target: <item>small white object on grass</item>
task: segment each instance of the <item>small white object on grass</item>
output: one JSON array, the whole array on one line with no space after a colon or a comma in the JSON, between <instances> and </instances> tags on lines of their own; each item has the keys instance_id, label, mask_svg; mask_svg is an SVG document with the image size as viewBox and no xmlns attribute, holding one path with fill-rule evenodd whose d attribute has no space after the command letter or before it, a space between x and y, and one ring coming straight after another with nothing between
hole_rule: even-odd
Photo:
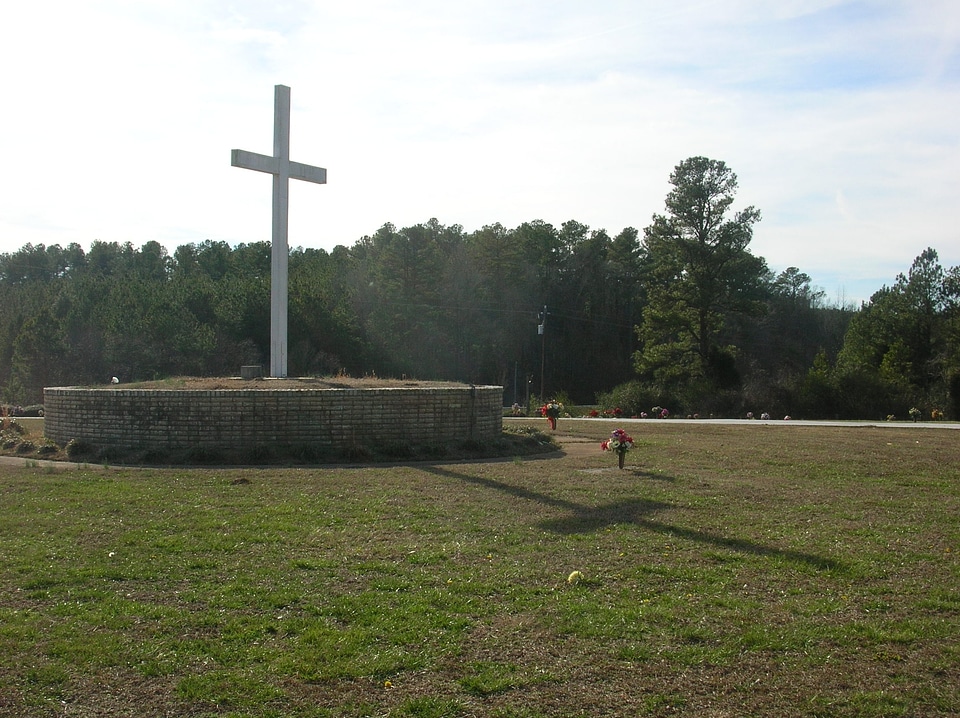
<instances>
[{"instance_id":1,"label":"small white object on grass","mask_svg":"<svg viewBox=\"0 0 960 718\"><path fill-rule=\"evenodd\" d=\"M578 570L574 570L568 575L567 580L568 584L574 585L581 581L584 577L583 573Z\"/></svg>"}]
</instances>

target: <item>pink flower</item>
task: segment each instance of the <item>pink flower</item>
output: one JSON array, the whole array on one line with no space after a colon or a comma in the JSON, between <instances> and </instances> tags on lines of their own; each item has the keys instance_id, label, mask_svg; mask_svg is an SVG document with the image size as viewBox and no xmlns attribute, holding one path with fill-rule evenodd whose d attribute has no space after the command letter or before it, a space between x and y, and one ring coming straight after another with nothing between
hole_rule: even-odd
<instances>
[{"instance_id":1,"label":"pink flower","mask_svg":"<svg viewBox=\"0 0 960 718\"><path fill-rule=\"evenodd\" d=\"M610 438L601 443L601 449L604 451L612 451L622 453L632 448L633 444L633 439L621 427L613 431Z\"/></svg>"}]
</instances>

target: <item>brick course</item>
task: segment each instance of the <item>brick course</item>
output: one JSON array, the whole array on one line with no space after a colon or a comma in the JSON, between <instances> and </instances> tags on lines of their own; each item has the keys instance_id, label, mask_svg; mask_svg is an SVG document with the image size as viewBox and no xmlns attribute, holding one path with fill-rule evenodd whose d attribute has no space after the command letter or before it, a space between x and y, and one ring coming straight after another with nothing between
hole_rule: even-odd
<instances>
[{"instance_id":1,"label":"brick course","mask_svg":"<svg viewBox=\"0 0 960 718\"><path fill-rule=\"evenodd\" d=\"M471 440L482 442L498 438L502 430L502 386L428 388L192 390L97 389L62 387L44 389L45 435L61 447L73 439L83 439L102 446L133 447L148 449L234 449L278 445L308 445L323 449L346 449L363 444L373 435L380 444L433 445Z\"/></svg>"}]
</instances>

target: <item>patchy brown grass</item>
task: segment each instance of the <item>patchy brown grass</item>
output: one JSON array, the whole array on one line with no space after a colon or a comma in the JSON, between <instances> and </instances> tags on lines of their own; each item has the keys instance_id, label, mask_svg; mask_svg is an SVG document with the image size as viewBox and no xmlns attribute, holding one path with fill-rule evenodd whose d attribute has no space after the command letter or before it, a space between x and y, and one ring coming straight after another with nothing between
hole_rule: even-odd
<instances>
[{"instance_id":1,"label":"patchy brown grass","mask_svg":"<svg viewBox=\"0 0 960 718\"><path fill-rule=\"evenodd\" d=\"M562 421L564 453L553 458L340 469L70 470L0 469L0 716L101 715L252 716L937 716L960 715L960 525L960 448L955 431L765 425L727 426L648 422L630 427L637 444L622 472L598 446L614 423ZM582 571L583 581L567 583L572 570Z\"/></svg>"}]
</instances>

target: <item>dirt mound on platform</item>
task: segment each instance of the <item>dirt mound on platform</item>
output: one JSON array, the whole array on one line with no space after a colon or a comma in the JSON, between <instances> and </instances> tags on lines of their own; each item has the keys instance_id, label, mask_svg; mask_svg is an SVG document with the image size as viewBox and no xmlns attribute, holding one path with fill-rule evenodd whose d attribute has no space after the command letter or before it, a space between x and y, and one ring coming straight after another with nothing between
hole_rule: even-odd
<instances>
[{"instance_id":1,"label":"dirt mound on platform","mask_svg":"<svg viewBox=\"0 0 960 718\"><path fill-rule=\"evenodd\" d=\"M265 390L288 389L342 389L407 388L422 388L463 387L463 383L449 382L439 382L371 377L358 378L337 376L335 377L307 377L242 379L238 377L178 377L154 381L110 384L105 388L128 389L153 389L214 390L235 389L240 390L261 389Z\"/></svg>"}]
</instances>

